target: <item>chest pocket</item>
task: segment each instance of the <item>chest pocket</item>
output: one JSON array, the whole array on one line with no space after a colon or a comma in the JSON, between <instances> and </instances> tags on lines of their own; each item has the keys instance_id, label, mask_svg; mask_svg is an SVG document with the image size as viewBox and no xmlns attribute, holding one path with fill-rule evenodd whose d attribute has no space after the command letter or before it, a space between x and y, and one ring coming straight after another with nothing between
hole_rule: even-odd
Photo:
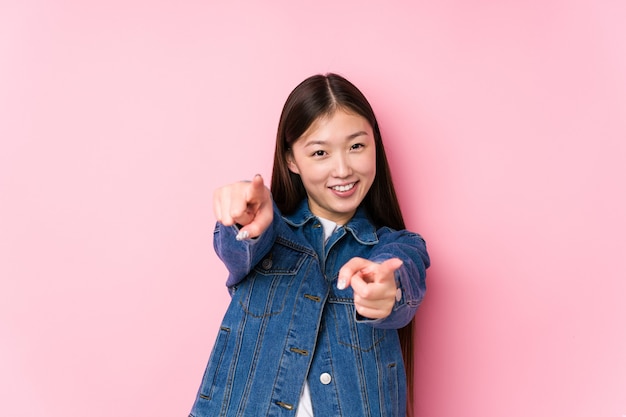
<instances>
[{"instance_id":1,"label":"chest pocket","mask_svg":"<svg viewBox=\"0 0 626 417\"><path fill-rule=\"evenodd\" d=\"M245 312L252 317L261 318L281 313L284 309L287 301L287 296L307 256L306 254L276 243L270 253L260 262L255 267L246 280L241 292L240 304Z\"/></svg>"},{"instance_id":2,"label":"chest pocket","mask_svg":"<svg viewBox=\"0 0 626 417\"><path fill-rule=\"evenodd\" d=\"M355 308L352 299L345 299L330 297L328 304L329 310L332 315L332 319L336 333L336 337L339 344L345 347L363 352L373 352L373 350L385 337L385 330L372 327L364 323L360 323L355 320Z\"/></svg>"}]
</instances>

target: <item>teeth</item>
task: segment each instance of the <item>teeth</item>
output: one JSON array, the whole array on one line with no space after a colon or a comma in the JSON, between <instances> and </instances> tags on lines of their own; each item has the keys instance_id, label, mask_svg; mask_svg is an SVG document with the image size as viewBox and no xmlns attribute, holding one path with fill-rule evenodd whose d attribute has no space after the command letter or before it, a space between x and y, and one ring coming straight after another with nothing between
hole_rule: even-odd
<instances>
[{"instance_id":1,"label":"teeth","mask_svg":"<svg viewBox=\"0 0 626 417\"><path fill-rule=\"evenodd\" d=\"M331 188L333 189L340 192L345 192L353 188L354 187L354 183L352 183L347 185L341 186L335 186Z\"/></svg>"}]
</instances>

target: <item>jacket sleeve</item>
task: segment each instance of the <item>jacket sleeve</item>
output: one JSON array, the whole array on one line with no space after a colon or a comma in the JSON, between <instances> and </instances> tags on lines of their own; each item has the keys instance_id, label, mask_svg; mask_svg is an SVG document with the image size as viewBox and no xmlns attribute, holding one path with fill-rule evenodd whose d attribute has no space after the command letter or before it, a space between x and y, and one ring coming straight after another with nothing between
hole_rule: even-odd
<instances>
[{"instance_id":1,"label":"jacket sleeve","mask_svg":"<svg viewBox=\"0 0 626 417\"><path fill-rule=\"evenodd\" d=\"M214 231L213 240L214 249L217 255L227 268L229 274L225 285L230 288L242 281L254 267L269 252L275 241L277 226L277 222L281 221L281 215L276 206L274 205L274 212L272 224L257 238L241 240L237 240L236 236L239 230L238 226L225 226L217 221Z\"/></svg>"},{"instance_id":2,"label":"jacket sleeve","mask_svg":"<svg viewBox=\"0 0 626 417\"><path fill-rule=\"evenodd\" d=\"M406 230L398 231L392 231L388 229L379 235L380 240L369 256L370 261L381 263L392 258L400 258L404 263L395 273L396 285L398 289L395 304L389 316L381 319L368 319L357 314L356 318L358 322L364 322L374 327L388 329L393 328L397 329L405 326L411 321L423 299L426 289L426 270L430 265L430 260L424 239L418 234Z\"/></svg>"}]
</instances>

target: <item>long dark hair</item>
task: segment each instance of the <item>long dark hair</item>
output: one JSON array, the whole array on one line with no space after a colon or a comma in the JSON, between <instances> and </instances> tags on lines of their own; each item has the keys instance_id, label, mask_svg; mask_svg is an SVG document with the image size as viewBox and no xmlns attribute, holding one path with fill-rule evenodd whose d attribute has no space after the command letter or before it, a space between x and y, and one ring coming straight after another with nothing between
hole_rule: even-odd
<instances>
[{"instance_id":1,"label":"long dark hair","mask_svg":"<svg viewBox=\"0 0 626 417\"><path fill-rule=\"evenodd\" d=\"M368 121L373 130L376 149L376 174L372 185L362 203L368 215L377 228L385 226L398 230L406 228L404 222L393 184L378 123L371 106L360 90L346 79L336 74L330 73L324 75L314 75L301 82L289 95L283 108L278 127L271 186L274 201L283 214L291 214L306 196L306 191L299 175L290 171L287 164L287 155L291 147L319 117L332 115L338 108L360 115ZM413 320L411 323L399 330L399 334L407 376L407 415L412 416L413 392Z\"/></svg>"}]
</instances>

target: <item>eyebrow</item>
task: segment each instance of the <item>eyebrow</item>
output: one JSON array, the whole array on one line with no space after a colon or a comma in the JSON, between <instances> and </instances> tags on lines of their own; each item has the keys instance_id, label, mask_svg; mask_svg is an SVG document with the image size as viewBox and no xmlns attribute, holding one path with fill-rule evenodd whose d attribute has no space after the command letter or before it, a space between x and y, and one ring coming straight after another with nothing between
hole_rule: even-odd
<instances>
[{"instance_id":1,"label":"eyebrow","mask_svg":"<svg viewBox=\"0 0 626 417\"><path fill-rule=\"evenodd\" d=\"M368 135L368 133L364 131L361 131L354 133L350 135L345 139L350 140L363 135Z\"/></svg>"},{"instance_id":2,"label":"eyebrow","mask_svg":"<svg viewBox=\"0 0 626 417\"><path fill-rule=\"evenodd\" d=\"M368 133L365 131L359 131L349 135L344 140L349 141L354 139L360 136L366 135L367 137ZM314 140L306 142L304 146L306 147L314 145L323 145L327 143L327 141L323 140Z\"/></svg>"}]
</instances>

